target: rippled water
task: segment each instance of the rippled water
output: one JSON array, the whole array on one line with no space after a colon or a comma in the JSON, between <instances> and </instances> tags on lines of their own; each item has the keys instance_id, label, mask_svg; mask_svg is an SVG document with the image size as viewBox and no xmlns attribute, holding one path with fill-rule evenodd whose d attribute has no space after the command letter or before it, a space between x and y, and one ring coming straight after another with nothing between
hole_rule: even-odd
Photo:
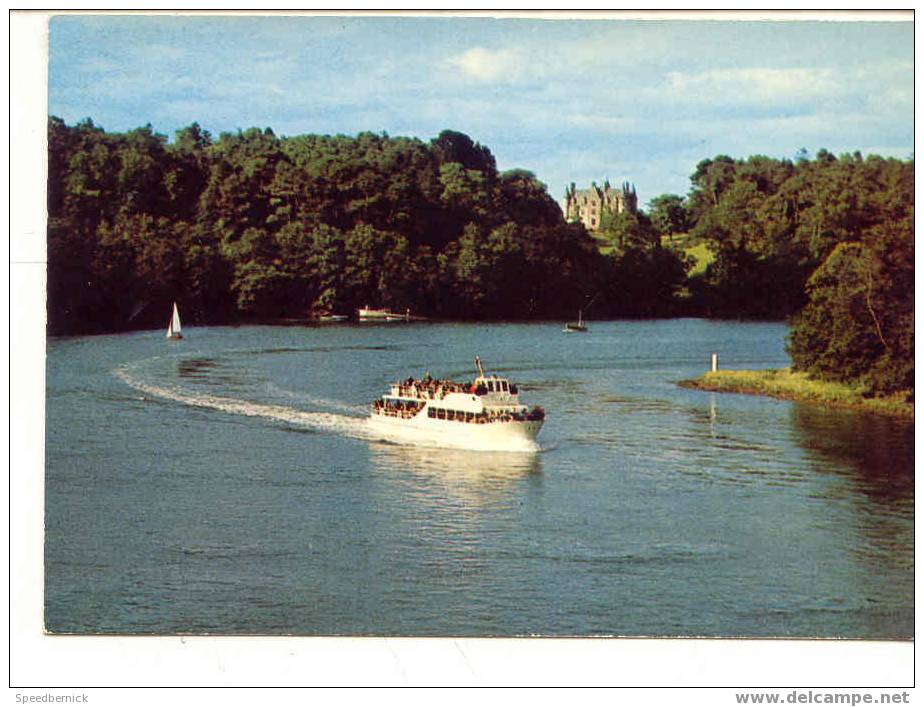
<instances>
[{"instance_id":1,"label":"rippled water","mask_svg":"<svg viewBox=\"0 0 924 707\"><path fill-rule=\"evenodd\" d=\"M784 325L672 320L651 322L592 322L590 334L563 334L560 324L413 324L306 327L191 328L183 342L166 343L161 332L51 340L48 353L46 509L46 626L60 632L364 635L659 635L912 637L913 633L913 424L766 399L680 389L674 382L704 371L714 350L728 368L785 367ZM364 420L368 403L392 381L412 374L471 379L476 353L490 370L513 378L527 402L548 411L539 454L467 452L388 444L369 432Z\"/></svg>"}]
</instances>

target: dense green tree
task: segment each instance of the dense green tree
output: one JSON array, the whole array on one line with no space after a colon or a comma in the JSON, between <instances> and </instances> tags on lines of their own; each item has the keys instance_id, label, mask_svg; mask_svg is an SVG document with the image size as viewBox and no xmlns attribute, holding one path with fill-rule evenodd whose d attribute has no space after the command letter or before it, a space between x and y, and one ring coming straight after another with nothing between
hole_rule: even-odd
<instances>
[{"instance_id":1,"label":"dense green tree","mask_svg":"<svg viewBox=\"0 0 924 707\"><path fill-rule=\"evenodd\" d=\"M625 211L616 213L609 211L603 211L598 235L607 241L614 248L620 251L636 248L641 249L646 249L650 247L660 247L660 239L658 234L647 215L642 212L635 212Z\"/></svg>"},{"instance_id":2,"label":"dense green tree","mask_svg":"<svg viewBox=\"0 0 924 707\"><path fill-rule=\"evenodd\" d=\"M544 226L561 225L561 209L549 195L546 185L536 178L535 174L527 170L516 169L500 173L495 208L509 219L523 225Z\"/></svg>"},{"instance_id":3,"label":"dense green tree","mask_svg":"<svg viewBox=\"0 0 924 707\"><path fill-rule=\"evenodd\" d=\"M482 173L488 181L492 181L497 172L495 159L488 148L472 141L470 137L462 133L450 130L443 130L438 137L431 141L431 148L439 164L443 164L455 162L461 164L463 168L475 170Z\"/></svg>"},{"instance_id":4,"label":"dense green tree","mask_svg":"<svg viewBox=\"0 0 924 707\"><path fill-rule=\"evenodd\" d=\"M692 220L695 224L703 214L718 204L720 198L724 191L733 181L735 172L735 161L727 155L720 155L715 158L702 160L691 177L692 188L689 197L689 212Z\"/></svg>"},{"instance_id":5,"label":"dense green tree","mask_svg":"<svg viewBox=\"0 0 924 707\"><path fill-rule=\"evenodd\" d=\"M869 371L886 350L886 343L872 298L875 263L867 249L860 243L849 242L838 244L806 283L810 294L809 303L796 318L791 337L790 350L795 367L830 378L847 381L861 378Z\"/></svg>"},{"instance_id":6,"label":"dense green tree","mask_svg":"<svg viewBox=\"0 0 924 707\"><path fill-rule=\"evenodd\" d=\"M654 227L661 236L672 239L675 234L686 232L688 228L688 216L683 197L675 194L664 194L652 199L649 204L649 217Z\"/></svg>"},{"instance_id":7,"label":"dense green tree","mask_svg":"<svg viewBox=\"0 0 924 707\"><path fill-rule=\"evenodd\" d=\"M458 214L473 215L483 220L488 213L489 199L486 181L483 173L473 169L466 169L460 162L447 162L440 167L440 182L443 188L441 195L441 202L450 212Z\"/></svg>"},{"instance_id":8,"label":"dense green tree","mask_svg":"<svg viewBox=\"0 0 924 707\"><path fill-rule=\"evenodd\" d=\"M608 311L617 316L630 317L656 317L676 315L680 313L680 303L678 297L685 284L690 264L689 260L675 251L665 248L632 246L623 252L613 256L604 293L606 297Z\"/></svg>"},{"instance_id":9,"label":"dense green tree","mask_svg":"<svg viewBox=\"0 0 924 707\"><path fill-rule=\"evenodd\" d=\"M872 392L914 391L913 274L913 228L910 221L877 226L868 236L870 243L846 242L837 245L808 281L809 302L794 319L788 347L795 367L826 378L864 383Z\"/></svg>"},{"instance_id":10,"label":"dense green tree","mask_svg":"<svg viewBox=\"0 0 924 707\"><path fill-rule=\"evenodd\" d=\"M796 162L759 157L735 161L722 157L702 162L692 178L691 200L697 204L693 237L707 243L716 256L704 276L691 283L697 309L715 315L778 317L794 316L789 349L796 367L821 377L864 383L874 393L913 388L913 162L852 153L838 157L822 149L812 161L803 154Z\"/></svg>"}]
</instances>

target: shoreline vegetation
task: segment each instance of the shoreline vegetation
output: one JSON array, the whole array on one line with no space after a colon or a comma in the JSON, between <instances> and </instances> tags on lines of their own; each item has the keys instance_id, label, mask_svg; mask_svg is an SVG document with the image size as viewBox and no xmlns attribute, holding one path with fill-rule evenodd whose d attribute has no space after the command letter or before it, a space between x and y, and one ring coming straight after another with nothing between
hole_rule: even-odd
<instances>
[{"instance_id":1,"label":"shoreline vegetation","mask_svg":"<svg viewBox=\"0 0 924 707\"><path fill-rule=\"evenodd\" d=\"M793 371L788 368L761 370L722 370L705 373L698 378L681 381L677 384L681 387L706 391L758 395L834 408L852 410L914 420L914 402L908 402L909 391L874 397L869 396L865 388L860 385L812 379L804 372Z\"/></svg>"},{"instance_id":2,"label":"shoreline vegetation","mask_svg":"<svg viewBox=\"0 0 924 707\"><path fill-rule=\"evenodd\" d=\"M544 183L526 169L499 170L492 150L463 133L447 129L428 141L379 133L277 136L269 126L212 135L195 123L177 131L171 141L148 125L122 133L105 131L88 118L71 126L51 115L48 124L48 220L47 331L51 335L87 334L162 326L175 301L188 325L346 315L365 305L435 319L519 320L632 319L685 317L790 321L787 349L794 368L821 379L850 381L874 396L897 394L914 388L914 159L799 151L794 158L716 156L698 162L687 195L661 194L639 208L636 200L608 202L609 181L578 193L573 182L566 190L584 211L567 215Z\"/></svg>"}]
</instances>

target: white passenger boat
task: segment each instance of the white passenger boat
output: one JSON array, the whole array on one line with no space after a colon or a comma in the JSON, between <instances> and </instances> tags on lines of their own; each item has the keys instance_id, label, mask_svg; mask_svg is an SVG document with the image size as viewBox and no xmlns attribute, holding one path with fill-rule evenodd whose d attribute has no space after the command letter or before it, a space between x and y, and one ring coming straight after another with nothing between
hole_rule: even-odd
<instances>
[{"instance_id":1,"label":"white passenger boat","mask_svg":"<svg viewBox=\"0 0 924 707\"><path fill-rule=\"evenodd\" d=\"M534 451L539 448L535 440L544 422L545 414L541 407L530 408L520 402L518 387L505 378L485 374L477 357L478 376L471 383L434 379L428 375L422 379L411 378L392 384L388 393L373 402L369 425L385 438L394 441L498 451Z\"/></svg>"}]
</instances>

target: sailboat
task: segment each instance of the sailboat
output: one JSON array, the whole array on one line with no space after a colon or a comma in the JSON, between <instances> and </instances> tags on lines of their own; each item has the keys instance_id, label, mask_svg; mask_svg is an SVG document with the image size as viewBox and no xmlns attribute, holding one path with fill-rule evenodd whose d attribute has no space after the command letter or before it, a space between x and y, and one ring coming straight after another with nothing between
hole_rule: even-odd
<instances>
[{"instance_id":1,"label":"sailboat","mask_svg":"<svg viewBox=\"0 0 924 707\"><path fill-rule=\"evenodd\" d=\"M588 332L587 326L583 322L582 316L582 312L583 311L579 310L578 322L569 322L565 324L564 332Z\"/></svg>"},{"instance_id":2,"label":"sailboat","mask_svg":"<svg viewBox=\"0 0 924 707\"><path fill-rule=\"evenodd\" d=\"M172 315L169 321L166 336L167 340L178 340L183 338L181 331L181 324L177 306L174 301Z\"/></svg>"}]
</instances>

